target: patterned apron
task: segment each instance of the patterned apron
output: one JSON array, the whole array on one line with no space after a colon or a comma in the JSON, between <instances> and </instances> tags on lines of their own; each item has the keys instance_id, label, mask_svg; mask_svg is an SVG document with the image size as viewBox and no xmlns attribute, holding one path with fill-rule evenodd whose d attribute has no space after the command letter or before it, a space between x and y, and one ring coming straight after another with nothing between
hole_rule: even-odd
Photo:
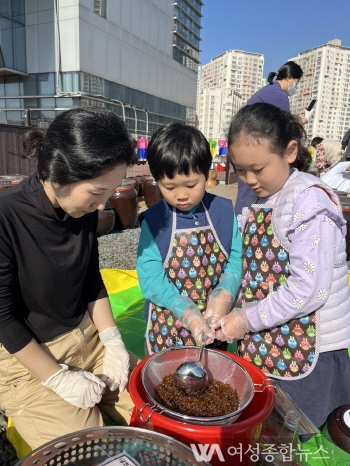
<instances>
[{"instance_id":1,"label":"patterned apron","mask_svg":"<svg viewBox=\"0 0 350 466\"><path fill-rule=\"evenodd\" d=\"M263 331L246 334L244 338L239 344L239 352L242 357L258 366L266 375L285 380L305 377L312 371L316 363L318 355L316 351L316 312L290 321L280 326ZM273 208L261 205L252 205L249 218L244 229L243 252L242 302L256 302L267 297L276 290L278 286L285 284L289 275L289 256L277 240L271 223Z\"/></svg>"},{"instance_id":2,"label":"patterned apron","mask_svg":"<svg viewBox=\"0 0 350 466\"><path fill-rule=\"evenodd\" d=\"M192 229L176 229L176 222L177 218L175 208L173 213L172 241L166 258L163 265L169 279L177 288L181 295L190 297L204 314L208 297L218 283L227 263L228 255L221 244L218 238L206 208L204 206L208 226L200 227L196 226ZM194 346L198 344L179 319L168 309L149 303L147 311L148 318L146 334L147 349L149 354L160 351L173 346ZM208 347L227 350L227 343L215 340ZM195 225L199 223L194 215Z\"/></svg>"}]
</instances>

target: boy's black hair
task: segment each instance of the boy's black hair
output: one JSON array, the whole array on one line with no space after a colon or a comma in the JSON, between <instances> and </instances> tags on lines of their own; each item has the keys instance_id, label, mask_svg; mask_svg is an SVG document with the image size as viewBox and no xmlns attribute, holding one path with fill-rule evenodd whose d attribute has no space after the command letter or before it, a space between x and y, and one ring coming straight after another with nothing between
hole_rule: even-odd
<instances>
[{"instance_id":1,"label":"boy's black hair","mask_svg":"<svg viewBox=\"0 0 350 466\"><path fill-rule=\"evenodd\" d=\"M152 137L148 145L147 156L149 167L152 174L156 181L158 181L165 177L173 179L176 174L180 174L189 175L191 170L196 173L204 174L207 180L212 162L212 156L210 150L209 144L204 135L195 127L178 123L173 123L157 130Z\"/></svg>"}]
</instances>

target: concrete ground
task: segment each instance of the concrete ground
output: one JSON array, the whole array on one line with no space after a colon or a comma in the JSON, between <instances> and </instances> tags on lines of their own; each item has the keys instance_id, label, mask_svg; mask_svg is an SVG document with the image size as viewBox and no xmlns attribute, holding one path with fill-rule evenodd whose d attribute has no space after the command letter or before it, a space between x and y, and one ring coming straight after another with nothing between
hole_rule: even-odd
<instances>
[{"instance_id":1,"label":"concrete ground","mask_svg":"<svg viewBox=\"0 0 350 466\"><path fill-rule=\"evenodd\" d=\"M234 204L235 204L237 196L237 192L238 186L237 182L232 184L227 185L219 184L215 187L207 187L206 190L211 193L221 196L225 198L231 199Z\"/></svg>"}]
</instances>

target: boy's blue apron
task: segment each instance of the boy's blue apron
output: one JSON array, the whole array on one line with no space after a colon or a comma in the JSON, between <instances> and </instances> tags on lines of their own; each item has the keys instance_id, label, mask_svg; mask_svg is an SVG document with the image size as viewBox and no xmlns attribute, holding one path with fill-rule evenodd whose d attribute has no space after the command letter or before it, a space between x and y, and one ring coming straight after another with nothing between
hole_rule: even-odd
<instances>
[{"instance_id":1,"label":"boy's blue apron","mask_svg":"<svg viewBox=\"0 0 350 466\"><path fill-rule=\"evenodd\" d=\"M219 282L220 278L227 264L228 254L219 241L208 212L206 208L205 210L209 226L199 227L190 230L176 228L176 212L173 213L173 232L172 245L163 265L169 279L178 289L181 295L190 297L204 314L208 296ZM190 333L174 315L169 309L149 303L147 311L148 319L147 323L146 338L147 349L149 354L174 346L193 346L198 345ZM227 346L226 342L215 341L209 347L226 350Z\"/></svg>"}]
</instances>

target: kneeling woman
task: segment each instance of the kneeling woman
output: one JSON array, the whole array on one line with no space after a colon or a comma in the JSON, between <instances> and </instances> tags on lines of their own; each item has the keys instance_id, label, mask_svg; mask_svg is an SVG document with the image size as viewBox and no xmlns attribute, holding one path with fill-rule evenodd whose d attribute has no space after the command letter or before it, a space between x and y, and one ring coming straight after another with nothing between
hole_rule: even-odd
<instances>
[{"instance_id":1,"label":"kneeling woman","mask_svg":"<svg viewBox=\"0 0 350 466\"><path fill-rule=\"evenodd\" d=\"M133 404L125 388L129 377L130 358L115 324L108 298L99 270L97 230L98 210L103 210L108 197L121 182L127 166L133 163L133 147L123 122L112 112L89 109L75 108L62 113L55 118L46 132L33 130L25 134L24 145L29 155L37 156L37 171L18 185L1 192L0 202L0 407L10 416L23 439L33 448L69 432L103 425L102 413L121 424L128 424Z\"/></svg>"}]
</instances>

